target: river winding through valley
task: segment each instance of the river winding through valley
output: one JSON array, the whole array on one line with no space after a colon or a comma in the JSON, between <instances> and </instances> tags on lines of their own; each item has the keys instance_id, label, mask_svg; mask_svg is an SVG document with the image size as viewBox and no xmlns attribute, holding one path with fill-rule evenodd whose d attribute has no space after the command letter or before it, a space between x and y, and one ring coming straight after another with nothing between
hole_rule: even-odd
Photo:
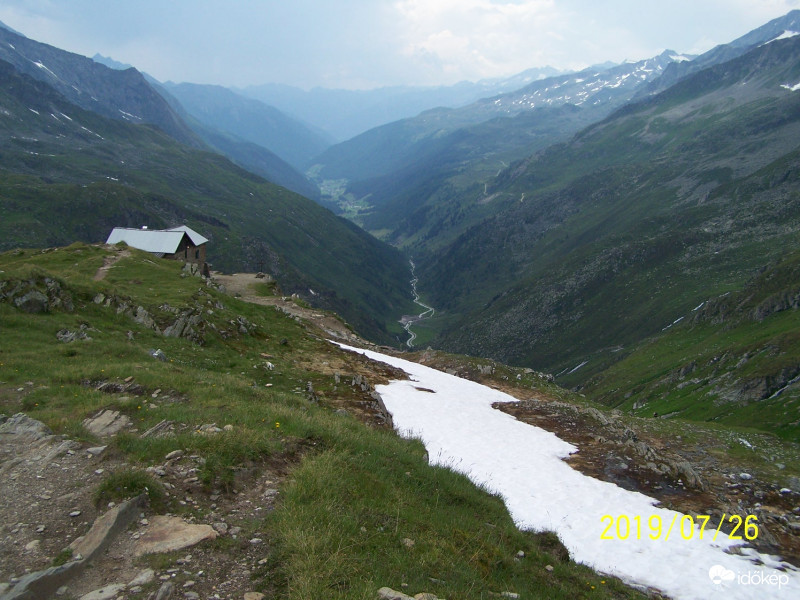
<instances>
[{"instance_id":1,"label":"river winding through valley","mask_svg":"<svg viewBox=\"0 0 800 600\"><path fill-rule=\"evenodd\" d=\"M409 338L406 343L409 348L413 348L416 335L411 329L412 325L433 316L435 312L434 308L427 305L420 301L420 297L417 290L418 279L415 273L415 263L411 260L409 260L412 278L410 281L412 288L412 292L414 296L414 302L425 310L417 315L404 315L400 321L409 335Z\"/></svg>"}]
</instances>

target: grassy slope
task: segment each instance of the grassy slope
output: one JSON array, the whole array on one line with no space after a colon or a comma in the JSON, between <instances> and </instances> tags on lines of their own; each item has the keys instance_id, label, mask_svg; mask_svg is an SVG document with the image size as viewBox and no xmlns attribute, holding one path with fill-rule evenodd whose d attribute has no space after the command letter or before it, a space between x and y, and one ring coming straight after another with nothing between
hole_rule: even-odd
<instances>
[{"instance_id":1,"label":"grassy slope","mask_svg":"<svg viewBox=\"0 0 800 600\"><path fill-rule=\"evenodd\" d=\"M351 390L321 368L353 360L279 311L242 302L200 284L200 279L180 277L180 265L136 251L116 263L102 282L91 278L112 251L76 243L66 249L14 251L0 255L0 283L33 280L44 290L44 276L53 278L70 294L76 310L30 315L0 301L0 411L11 414L22 410L61 433L87 440L80 421L103 407L122 411L141 432L165 419L189 425L185 432L162 438L143 438L127 433L114 438L113 447L141 467L156 463L172 450L183 449L206 459L199 477L213 487L234 488L239 469L282 457L297 461L281 494L280 508L266 518L254 515L244 536L270 539L271 561L253 575L255 586L276 598L372 598L379 586L409 583L409 592L432 591L443 597L486 598L489 592L515 591L525 598L639 597L631 589L557 557L558 545L552 538L516 530L501 500L476 488L463 477L445 469L428 467L421 444L333 413L330 401ZM205 319L203 346L181 338L165 338L114 309L91 301L98 292L145 307L162 326L176 317L164 306L201 308ZM132 375L147 389L172 389L184 401L162 402L155 408L135 397L102 393L82 382L124 379ZM56 341L56 333L63 328L75 330L83 323L92 339L65 344ZM194 427L211 422L232 424L235 430L212 436L192 435ZM256 326L246 336L229 324L240 316ZM310 380L322 401L310 404L300 392ZM148 354L150 348L161 348L169 359L161 363ZM167 511L184 512L176 498L167 498ZM275 371L264 369L263 353L270 353ZM405 537L416 541L411 551L401 543ZM30 391L22 397L14 391L21 385ZM221 542L220 552L237 551ZM521 561L514 558L520 549L527 554Z\"/></svg>"},{"instance_id":2,"label":"grassy slope","mask_svg":"<svg viewBox=\"0 0 800 600\"><path fill-rule=\"evenodd\" d=\"M800 313L797 309L800 292L800 253L794 252L775 263L751 281L743 290L713 299L688 315L681 323L619 355L616 361L588 382L584 391L610 405L630 410L644 416L654 412L695 420L756 428L796 442L800 440L800 388L791 382L800 372Z\"/></svg>"},{"instance_id":3,"label":"grassy slope","mask_svg":"<svg viewBox=\"0 0 800 600\"><path fill-rule=\"evenodd\" d=\"M399 253L306 199L236 167L221 156L182 146L153 128L113 121L71 105L49 87L16 74L8 65L0 65L0 78L5 86L0 94L5 111L0 116L2 167L0 173L0 250L21 246L64 245L76 240L95 242L104 240L113 226L160 227L185 222L210 238L209 260L218 270L270 270L288 293L297 292L311 299L309 288L317 292L314 302L343 314L358 330L375 339L391 343L399 329L394 323L410 306L407 263Z\"/></svg>"}]
</instances>

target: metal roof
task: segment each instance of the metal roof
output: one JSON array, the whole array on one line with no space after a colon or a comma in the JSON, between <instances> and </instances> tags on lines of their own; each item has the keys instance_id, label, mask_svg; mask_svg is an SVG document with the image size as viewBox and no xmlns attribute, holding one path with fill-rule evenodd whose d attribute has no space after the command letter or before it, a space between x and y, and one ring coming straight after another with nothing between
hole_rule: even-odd
<instances>
[{"instance_id":1,"label":"metal roof","mask_svg":"<svg viewBox=\"0 0 800 600\"><path fill-rule=\"evenodd\" d=\"M108 244L113 244L123 241L132 247L153 253L174 254L177 250L184 236L187 236L194 245L198 246L209 241L186 226L182 226L168 230L158 230L123 228L119 227L112 230L106 242Z\"/></svg>"},{"instance_id":2,"label":"metal roof","mask_svg":"<svg viewBox=\"0 0 800 600\"><path fill-rule=\"evenodd\" d=\"M199 246L203 244L208 242L209 240L187 226L184 225L177 227L166 230L167 231L182 231L186 233L195 246Z\"/></svg>"}]
</instances>

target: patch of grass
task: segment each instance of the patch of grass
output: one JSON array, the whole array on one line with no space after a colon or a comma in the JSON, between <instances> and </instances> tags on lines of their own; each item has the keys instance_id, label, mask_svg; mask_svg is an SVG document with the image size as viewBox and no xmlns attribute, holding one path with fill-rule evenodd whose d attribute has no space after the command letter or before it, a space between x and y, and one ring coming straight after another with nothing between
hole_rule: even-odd
<instances>
[{"instance_id":1,"label":"patch of grass","mask_svg":"<svg viewBox=\"0 0 800 600\"><path fill-rule=\"evenodd\" d=\"M113 501L118 503L145 493L149 499L151 508L155 511L164 511L166 496L162 485L151 475L141 470L135 469L124 469L105 477L98 487L94 495L94 504L99 507Z\"/></svg>"},{"instance_id":2,"label":"patch of grass","mask_svg":"<svg viewBox=\"0 0 800 600\"><path fill-rule=\"evenodd\" d=\"M58 553L53 559L51 563L52 566L55 567L61 566L71 561L73 557L73 550L70 548L65 548Z\"/></svg>"}]
</instances>

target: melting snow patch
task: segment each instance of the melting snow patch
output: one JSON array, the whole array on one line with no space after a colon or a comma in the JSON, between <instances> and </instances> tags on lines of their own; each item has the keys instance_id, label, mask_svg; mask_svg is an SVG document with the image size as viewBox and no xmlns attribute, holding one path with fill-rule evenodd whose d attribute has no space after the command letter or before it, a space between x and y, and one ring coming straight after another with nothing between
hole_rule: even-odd
<instances>
[{"instance_id":1,"label":"melting snow patch","mask_svg":"<svg viewBox=\"0 0 800 600\"><path fill-rule=\"evenodd\" d=\"M779 40L791 38L800 35L800 32L785 30L782 34L764 44L765 45Z\"/></svg>"},{"instance_id":2,"label":"melting snow patch","mask_svg":"<svg viewBox=\"0 0 800 600\"><path fill-rule=\"evenodd\" d=\"M122 110L123 109L118 109L119 111L123 116L123 118L125 118L129 120L136 120L140 121L143 119L140 117L135 115Z\"/></svg>"},{"instance_id":3,"label":"melting snow patch","mask_svg":"<svg viewBox=\"0 0 800 600\"><path fill-rule=\"evenodd\" d=\"M683 315L670 324L663 328L662 331L664 331L670 328L678 323L684 319Z\"/></svg>"},{"instance_id":4,"label":"melting snow patch","mask_svg":"<svg viewBox=\"0 0 800 600\"><path fill-rule=\"evenodd\" d=\"M781 87L788 90L793 92L796 91L800 90L800 83L799 83L792 86L785 84L781 85Z\"/></svg>"},{"instance_id":5,"label":"melting snow patch","mask_svg":"<svg viewBox=\"0 0 800 600\"><path fill-rule=\"evenodd\" d=\"M568 372L567 374L571 374L577 371L581 368L586 365L588 361L585 361L581 363Z\"/></svg>"},{"instance_id":6,"label":"melting snow patch","mask_svg":"<svg viewBox=\"0 0 800 600\"><path fill-rule=\"evenodd\" d=\"M32 61L36 66L45 71L55 79L59 79L57 75L43 64L42 62L38 61Z\"/></svg>"},{"instance_id":7,"label":"melting snow patch","mask_svg":"<svg viewBox=\"0 0 800 600\"><path fill-rule=\"evenodd\" d=\"M103 137L96 133L83 126L80 128L91 134L96 136L101 139L105 139Z\"/></svg>"},{"instance_id":8,"label":"melting snow patch","mask_svg":"<svg viewBox=\"0 0 800 600\"><path fill-rule=\"evenodd\" d=\"M657 507L657 500L581 474L562 460L579 449L550 432L518 421L510 415L492 408L492 403L517 401L500 391L398 358L341 345L346 349L362 353L373 359L402 369L413 378L376 386L399 431L421 439L432 462L464 473L473 481L502 496L516 524L522 529L556 532L575 560L602 572L615 575L630 583L648 585L675 599L705 599L718 597L727 600L800 597L800 575L795 567L773 556L759 554L723 532L701 532L688 515ZM654 540L650 535L656 531L642 525L641 536L636 531L637 517L645 524L657 519L663 526ZM620 526L625 518L629 525L627 533ZM609 518L617 527L608 527ZM762 584L752 584L755 576ZM436 391L435 395L418 388Z\"/></svg>"},{"instance_id":9,"label":"melting snow patch","mask_svg":"<svg viewBox=\"0 0 800 600\"><path fill-rule=\"evenodd\" d=\"M29 109L29 110L37 115L41 114L36 110L31 108L30 108Z\"/></svg>"}]
</instances>

